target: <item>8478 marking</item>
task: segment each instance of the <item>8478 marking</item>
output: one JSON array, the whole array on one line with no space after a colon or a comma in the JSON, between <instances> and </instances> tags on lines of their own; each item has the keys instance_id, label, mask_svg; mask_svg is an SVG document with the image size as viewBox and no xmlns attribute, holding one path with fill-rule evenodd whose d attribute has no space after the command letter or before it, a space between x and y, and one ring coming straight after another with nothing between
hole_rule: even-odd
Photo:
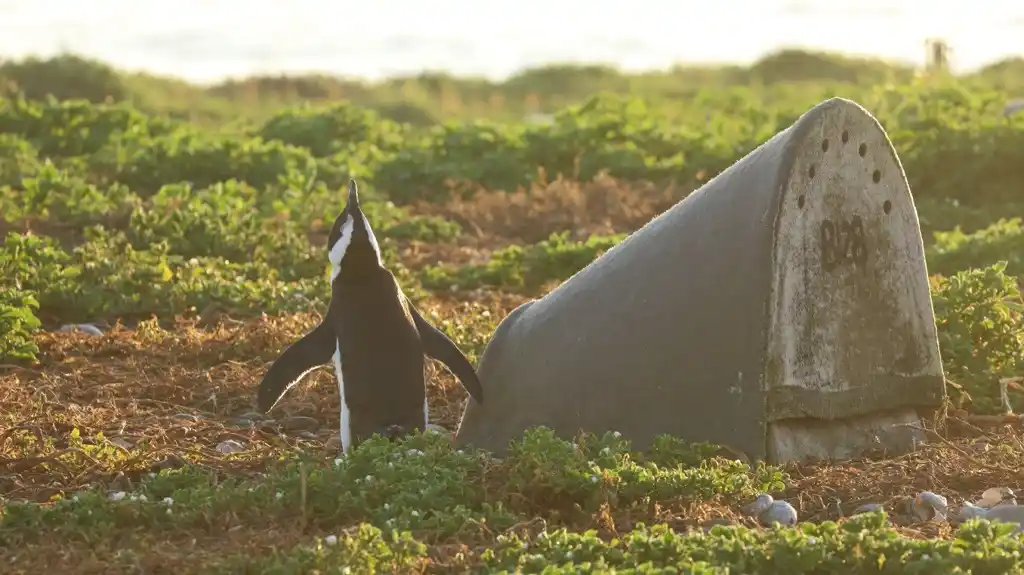
<instances>
[{"instance_id":1,"label":"8478 marking","mask_svg":"<svg viewBox=\"0 0 1024 575\"><path fill-rule=\"evenodd\" d=\"M863 267L867 260L867 252L862 219L858 214L849 219L840 219L837 223L827 219L823 220L820 227L821 260L822 270L830 272L842 265L851 264L855 267Z\"/></svg>"}]
</instances>

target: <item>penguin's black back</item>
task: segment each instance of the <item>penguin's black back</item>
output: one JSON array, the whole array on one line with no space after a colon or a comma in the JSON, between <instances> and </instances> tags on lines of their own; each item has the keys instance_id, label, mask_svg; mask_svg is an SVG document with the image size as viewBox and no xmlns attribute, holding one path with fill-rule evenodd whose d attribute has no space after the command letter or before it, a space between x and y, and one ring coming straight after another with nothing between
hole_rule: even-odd
<instances>
[{"instance_id":1,"label":"penguin's black back","mask_svg":"<svg viewBox=\"0 0 1024 575\"><path fill-rule=\"evenodd\" d=\"M332 301L327 319L335 332L340 349L345 401L350 413L350 428L354 439L363 439L392 425L398 425L407 431L424 429L425 413L424 356L419 334L404 295L391 272L382 266L368 269L363 268L358 275L348 275L344 269L333 287Z\"/></svg>"}]
</instances>

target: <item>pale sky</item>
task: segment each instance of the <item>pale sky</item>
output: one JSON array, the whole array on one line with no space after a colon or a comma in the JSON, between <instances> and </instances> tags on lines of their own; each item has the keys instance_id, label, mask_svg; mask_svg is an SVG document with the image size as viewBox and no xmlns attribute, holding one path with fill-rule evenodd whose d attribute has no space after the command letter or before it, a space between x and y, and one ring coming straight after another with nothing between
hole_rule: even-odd
<instances>
[{"instance_id":1,"label":"pale sky","mask_svg":"<svg viewBox=\"0 0 1024 575\"><path fill-rule=\"evenodd\" d=\"M525 66L564 61L613 63L630 70L668 67L672 63L728 62L747 63L778 47L797 46L879 56L923 63L925 38L939 36L952 44L954 68L968 70L1007 56L1024 56L1024 2L988 0L969 2L946 0L630 0L518 0L498 3L467 0L287 0L179 0L173 3L144 0L0 0L0 57L47 56L64 49L99 58L119 67L174 75L205 83L258 72L313 71L370 78L432 69L502 78Z\"/></svg>"}]
</instances>

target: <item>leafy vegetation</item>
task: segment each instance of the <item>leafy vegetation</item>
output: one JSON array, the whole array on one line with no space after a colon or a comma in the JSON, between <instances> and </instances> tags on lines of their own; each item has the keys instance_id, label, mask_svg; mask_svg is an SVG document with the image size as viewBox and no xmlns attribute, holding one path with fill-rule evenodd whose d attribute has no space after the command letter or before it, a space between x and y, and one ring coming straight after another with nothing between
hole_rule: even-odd
<instances>
[{"instance_id":1,"label":"leafy vegetation","mask_svg":"<svg viewBox=\"0 0 1024 575\"><path fill-rule=\"evenodd\" d=\"M691 189L723 170L825 96L842 95L867 106L888 130L911 182L923 226L940 344L947 375L971 395L973 412L998 412L997 379L1019 374L1024 357L1020 287L1024 174L1014 167L1024 148L1024 119L1001 116L1009 85L993 78L915 79L910 71L877 63L790 52L767 57L750 69L686 70L630 77L598 67L530 70L502 84L426 76L370 86L324 78L261 78L202 89L169 80L127 75L74 56L0 64L8 90L0 103L0 427L0 500L0 553L16 572L153 570L214 573L605 572L1021 572L1020 537L1001 526L974 521L940 537L915 537L878 514L803 524L796 528L700 527L712 508L727 514L760 492L797 494L788 469L734 462L711 447L665 437L641 452L613 432L566 441L539 427L514 443L503 460L475 450L456 451L442 435L420 435L395 443L371 441L337 462L326 427L338 400L325 391L295 392L297 408L272 420L242 417L261 365L308 328L328 299L326 233L342 205L345 180L358 177L386 261L416 304L476 362L496 324L509 310L572 275ZM454 424L463 398L449 376L433 372L430 397L432 417ZM1007 443L983 469L1019 469L1024 454ZM107 333L99 339L53 332L63 323L95 323ZM825 515L830 484L805 504ZM553 112L549 123L519 122L520 114ZM242 445L236 454L217 450L228 439Z\"/></svg>"}]
</instances>

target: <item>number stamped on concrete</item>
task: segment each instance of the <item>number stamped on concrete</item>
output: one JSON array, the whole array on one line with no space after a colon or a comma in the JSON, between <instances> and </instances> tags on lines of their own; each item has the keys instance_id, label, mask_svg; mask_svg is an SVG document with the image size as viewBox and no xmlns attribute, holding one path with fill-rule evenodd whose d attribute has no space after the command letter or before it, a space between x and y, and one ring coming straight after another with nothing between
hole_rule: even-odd
<instances>
[{"instance_id":1,"label":"number stamped on concrete","mask_svg":"<svg viewBox=\"0 0 1024 575\"><path fill-rule=\"evenodd\" d=\"M820 227L821 257L821 263L823 271L830 272L847 263L851 263L856 267L862 267L866 264L867 256L862 218L856 215L849 219L842 219L837 222L827 219L823 220Z\"/></svg>"}]
</instances>

